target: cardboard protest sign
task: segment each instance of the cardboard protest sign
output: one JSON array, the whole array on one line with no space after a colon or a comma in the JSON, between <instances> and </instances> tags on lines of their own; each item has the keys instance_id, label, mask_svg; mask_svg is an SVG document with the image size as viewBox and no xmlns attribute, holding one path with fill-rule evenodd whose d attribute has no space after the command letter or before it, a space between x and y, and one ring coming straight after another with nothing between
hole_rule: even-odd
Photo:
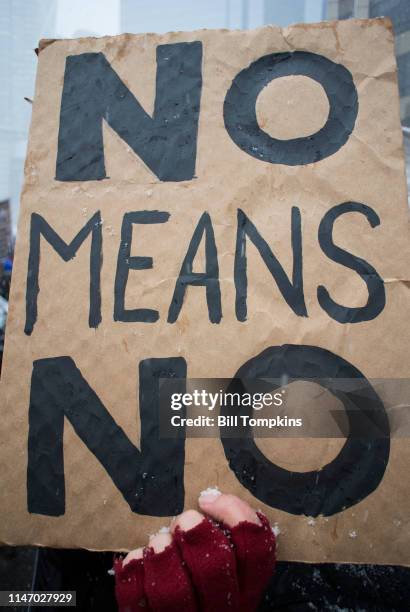
<instances>
[{"instance_id":1,"label":"cardboard protest sign","mask_svg":"<svg viewBox=\"0 0 410 612\"><path fill-rule=\"evenodd\" d=\"M410 484L407 477L410 449L406 439L391 439L383 405L377 400L383 436L373 439L268 438L224 441L219 438L158 437L159 379L176 379L184 392L184 379L231 379L237 375L272 378L324 378L405 379L409 377L408 213L392 29L388 20L374 20L263 28L253 31L211 31L50 41L41 44L20 218L1 386L1 541L10 543L127 551L145 543L147 536L184 508L195 507L199 491L212 484L243 497L281 526L279 557L286 560L391 563L410 563Z\"/></svg>"}]
</instances>

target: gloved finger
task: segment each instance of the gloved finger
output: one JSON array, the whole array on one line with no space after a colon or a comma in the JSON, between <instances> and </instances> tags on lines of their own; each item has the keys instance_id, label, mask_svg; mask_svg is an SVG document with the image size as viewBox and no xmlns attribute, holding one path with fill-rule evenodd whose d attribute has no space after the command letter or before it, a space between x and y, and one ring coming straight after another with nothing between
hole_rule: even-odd
<instances>
[{"instance_id":1,"label":"gloved finger","mask_svg":"<svg viewBox=\"0 0 410 612\"><path fill-rule=\"evenodd\" d=\"M152 612L144 592L144 569L142 557L142 553L143 549L138 549L128 554L124 560L118 558L114 560L115 584L115 591L119 612L140 612L145 609L148 612Z\"/></svg>"},{"instance_id":2,"label":"gloved finger","mask_svg":"<svg viewBox=\"0 0 410 612\"><path fill-rule=\"evenodd\" d=\"M172 543L172 538L169 529L167 530L164 528L155 534L150 536L149 541L149 546L153 549L155 553L159 553L163 551L168 546Z\"/></svg>"},{"instance_id":3,"label":"gloved finger","mask_svg":"<svg viewBox=\"0 0 410 612\"><path fill-rule=\"evenodd\" d=\"M234 545L241 596L241 606L239 610L246 612L255 611L275 569L275 556L276 546L275 537L268 520L263 514L258 512L259 525L248 521L242 521L230 529L231 539Z\"/></svg>"},{"instance_id":4,"label":"gloved finger","mask_svg":"<svg viewBox=\"0 0 410 612\"><path fill-rule=\"evenodd\" d=\"M129 552L123 560L122 565L123 567L131 561L131 560L136 559L143 559L143 548L138 548L134 550Z\"/></svg>"},{"instance_id":5,"label":"gloved finger","mask_svg":"<svg viewBox=\"0 0 410 612\"><path fill-rule=\"evenodd\" d=\"M239 590L237 578L235 557L230 543L223 531L214 523L196 511L191 510L184 513L172 523L171 530L178 545L183 559L186 563L199 600L199 609L203 612L219 612L239 610Z\"/></svg>"},{"instance_id":6,"label":"gloved finger","mask_svg":"<svg viewBox=\"0 0 410 612\"><path fill-rule=\"evenodd\" d=\"M197 612L197 607L194 592L188 572L184 565L177 546L169 533L160 533L150 538L150 545L144 550L144 589L150 608L155 612Z\"/></svg>"},{"instance_id":7,"label":"gloved finger","mask_svg":"<svg viewBox=\"0 0 410 612\"><path fill-rule=\"evenodd\" d=\"M243 500L233 495L225 495L216 490L209 489L200 495L199 502L201 509L214 519L221 522L229 528L230 536L235 551L238 579L241 596L241 605L238 609L248 612L255 610L260 600L261 596L271 577L275 566L275 538L268 521L264 515L256 512Z\"/></svg>"}]
</instances>

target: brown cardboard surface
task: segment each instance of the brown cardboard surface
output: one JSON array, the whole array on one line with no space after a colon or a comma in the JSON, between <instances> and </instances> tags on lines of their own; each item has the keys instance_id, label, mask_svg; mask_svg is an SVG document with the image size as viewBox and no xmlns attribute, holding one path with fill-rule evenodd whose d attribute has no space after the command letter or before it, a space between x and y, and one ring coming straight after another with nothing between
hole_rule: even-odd
<instances>
[{"instance_id":1,"label":"brown cardboard surface","mask_svg":"<svg viewBox=\"0 0 410 612\"><path fill-rule=\"evenodd\" d=\"M270 346L301 344L326 348L354 365L368 378L409 378L409 250L408 211L393 36L388 20L370 20L263 28L253 31L201 31L190 33L151 34L55 41L41 47L19 224L1 385L0 512L0 540L5 543L127 551L146 542L147 535L166 523L167 518L136 515L129 507L103 467L66 421L64 435L65 513L59 517L28 513L26 482L29 396L33 360L69 355L109 412L133 443L139 447L138 363L152 357L185 357L190 378L231 378L244 363ZM66 56L100 51L149 115L154 107L157 45L201 40L203 48L202 81L195 177L191 181L162 182L105 122L103 128L107 180L84 182L55 181L60 108ZM225 96L236 74L266 54L298 50L319 54L347 68L353 76L360 104L353 132L339 151L317 162L298 166L268 163L244 153L232 140L224 127L223 108ZM265 505L242 486L229 467L219 439L187 439L185 447L185 508L195 507L199 492L211 484L239 495L267 514L280 527L279 558L288 560L410 564L410 486L408 475L410 449L407 439L392 440L389 462L383 478L376 490L354 506L330 516L296 516ZM89 290L89 237L72 261L65 263L42 237L37 321L31 336L24 334L26 285L31 213L39 213L67 243L99 209L102 218L103 258L101 277L102 321L96 330L88 326ZM289 276L292 270L291 206L300 208L302 224L304 293L308 317L298 317L287 304L254 246L248 241L248 317L240 323L235 316L234 258L238 207L246 213L271 248ZM336 220L333 236L335 244L369 262L385 281L386 305L376 319L344 325L329 317L317 301L317 286L324 285L336 302L352 307L365 305L369 293L357 273L330 260L318 245L318 227L327 210L345 201L363 202L376 211L381 223L372 229L364 215L349 213ZM256 112L260 127L281 140L312 134L326 122L329 104L320 85L304 76L290 76L270 82L258 97ZM204 287L189 286L177 322L167 324L167 313L184 256L195 228L204 210L211 216L217 248L223 317L218 325L209 321ZM171 214L167 224L134 226L132 255L153 256L153 269L130 271L125 306L158 309L157 323L127 323L113 320L114 283L123 214L139 210L161 210ZM301 472L320 468L339 453L343 440L258 439L257 445L271 461L289 470ZM200 250L193 271L203 271L204 259Z\"/></svg>"}]
</instances>

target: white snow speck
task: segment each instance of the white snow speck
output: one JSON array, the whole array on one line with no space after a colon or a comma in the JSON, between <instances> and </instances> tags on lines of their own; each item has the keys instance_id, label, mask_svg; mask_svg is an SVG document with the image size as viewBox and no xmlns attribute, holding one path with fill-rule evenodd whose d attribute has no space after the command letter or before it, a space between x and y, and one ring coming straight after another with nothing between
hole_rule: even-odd
<instances>
[{"instance_id":1,"label":"white snow speck","mask_svg":"<svg viewBox=\"0 0 410 612\"><path fill-rule=\"evenodd\" d=\"M215 487L209 487L206 489L200 492L200 498L203 497L217 497L221 495L221 490L220 492L217 486L213 486Z\"/></svg>"},{"instance_id":2,"label":"white snow speck","mask_svg":"<svg viewBox=\"0 0 410 612\"><path fill-rule=\"evenodd\" d=\"M354 539L355 538L357 537L357 531L355 530L351 530L349 533L349 537Z\"/></svg>"},{"instance_id":3,"label":"white snow speck","mask_svg":"<svg viewBox=\"0 0 410 612\"><path fill-rule=\"evenodd\" d=\"M111 570L110 568L107 572L109 575L114 576L115 574L115 572L113 568Z\"/></svg>"},{"instance_id":4,"label":"white snow speck","mask_svg":"<svg viewBox=\"0 0 410 612\"><path fill-rule=\"evenodd\" d=\"M316 521L313 517L309 517L307 521L307 524L310 526L314 526L316 523Z\"/></svg>"},{"instance_id":5,"label":"white snow speck","mask_svg":"<svg viewBox=\"0 0 410 612\"><path fill-rule=\"evenodd\" d=\"M273 526L271 526L272 531L276 538L281 532L281 531L277 522L275 522Z\"/></svg>"}]
</instances>

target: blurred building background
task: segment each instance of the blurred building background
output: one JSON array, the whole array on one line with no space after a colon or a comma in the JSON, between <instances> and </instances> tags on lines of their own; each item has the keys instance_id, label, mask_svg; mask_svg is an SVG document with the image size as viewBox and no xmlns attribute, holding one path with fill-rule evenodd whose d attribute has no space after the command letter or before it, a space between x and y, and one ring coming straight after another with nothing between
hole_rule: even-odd
<instances>
[{"instance_id":1,"label":"blurred building background","mask_svg":"<svg viewBox=\"0 0 410 612\"><path fill-rule=\"evenodd\" d=\"M246 29L272 23L283 26L298 22L316 22L322 19L324 8L324 0L198 0L194 2L190 0L180 0L173 2L166 0L120 0L121 25L121 31L134 33L155 31L160 32L175 30L189 30L203 28L217 28Z\"/></svg>"},{"instance_id":2,"label":"blurred building background","mask_svg":"<svg viewBox=\"0 0 410 612\"><path fill-rule=\"evenodd\" d=\"M346 19L354 17L361 18L371 18L383 16L390 17L392 21L395 37L401 105L401 120L403 125L410 128L410 0L326 0L324 15L324 19Z\"/></svg>"},{"instance_id":3,"label":"blurred building background","mask_svg":"<svg viewBox=\"0 0 410 612\"><path fill-rule=\"evenodd\" d=\"M325 0L323 18L329 20L336 19L363 18L371 18L385 16L392 20L395 40L400 98L400 111L406 157L407 180L409 207L410 205L410 0Z\"/></svg>"},{"instance_id":4,"label":"blurred building background","mask_svg":"<svg viewBox=\"0 0 410 612\"><path fill-rule=\"evenodd\" d=\"M8 256L12 240L11 225L11 220L10 203L7 199L3 201L0 201L0 262L5 260Z\"/></svg>"},{"instance_id":5,"label":"blurred building background","mask_svg":"<svg viewBox=\"0 0 410 612\"><path fill-rule=\"evenodd\" d=\"M31 110L31 104L24 99L33 97L36 66L35 48L40 38L51 38L153 31L188 30L203 28L254 28L270 22L284 26L297 22L315 22L325 19L363 18L386 15L391 17L395 31L401 101L401 117L404 128L405 144L410 153L410 0L195 0L82 0L0 0L0 201L10 201L12 227L14 232L16 227Z\"/></svg>"},{"instance_id":6,"label":"blurred building background","mask_svg":"<svg viewBox=\"0 0 410 612\"><path fill-rule=\"evenodd\" d=\"M31 112L31 104L24 99L33 96L36 69L36 57L34 51L40 37L53 37L55 22L57 0L1 0L0 5L0 200L10 200L12 221L15 228L23 175L23 170Z\"/></svg>"}]
</instances>

